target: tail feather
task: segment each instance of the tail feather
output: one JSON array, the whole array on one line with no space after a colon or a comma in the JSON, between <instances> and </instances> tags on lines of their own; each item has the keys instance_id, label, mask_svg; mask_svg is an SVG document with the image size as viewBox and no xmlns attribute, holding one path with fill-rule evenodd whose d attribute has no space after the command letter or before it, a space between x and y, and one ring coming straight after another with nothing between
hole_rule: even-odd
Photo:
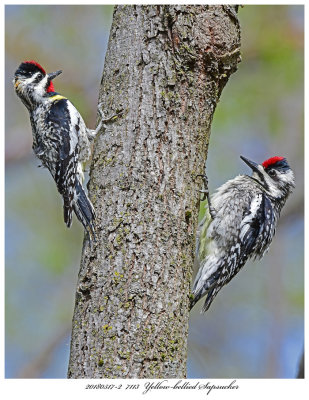
<instances>
[{"instance_id":1,"label":"tail feather","mask_svg":"<svg viewBox=\"0 0 309 400\"><path fill-rule=\"evenodd\" d=\"M198 301L201 297L202 296L196 296L193 294L191 294L192 297L190 298L189 311L191 311L194 306Z\"/></svg>"},{"instance_id":2,"label":"tail feather","mask_svg":"<svg viewBox=\"0 0 309 400\"><path fill-rule=\"evenodd\" d=\"M94 230L95 226L94 222L95 218L95 212L93 206L85 192L80 182L76 179L73 207L76 215L79 220L83 225L85 229L89 234L90 240L93 238L95 242L96 239Z\"/></svg>"},{"instance_id":3,"label":"tail feather","mask_svg":"<svg viewBox=\"0 0 309 400\"><path fill-rule=\"evenodd\" d=\"M209 308L212 302L220 289L220 288L214 286L203 292L202 290L200 291L196 294L193 293L193 296L190 302L189 310L191 311L194 306L200 299L206 295L207 295L205 302L201 311L205 313Z\"/></svg>"},{"instance_id":4,"label":"tail feather","mask_svg":"<svg viewBox=\"0 0 309 400\"><path fill-rule=\"evenodd\" d=\"M207 256L202 265L199 269L194 282L192 292L192 297L190 301L190 311L193 307L202 297L207 296L202 311L205 312L208 310L211 304L219 290L220 290L221 286L217 286L218 281L221 275L223 264L218 262L217 260L213 260L213 258Z\"/></svg>"},{"instance_id":5,"label":"tail feather","mask_svg":"<svg viewBox=\"0 0 309 400\"><path fill-rule=\"evenodd\" d=\"M209 308L217 294L221 288L216 286L217 287L213 287L207 294L207 296L204 304L202 309L202 313L205 313Z\"/></svg>"}]
</instances>

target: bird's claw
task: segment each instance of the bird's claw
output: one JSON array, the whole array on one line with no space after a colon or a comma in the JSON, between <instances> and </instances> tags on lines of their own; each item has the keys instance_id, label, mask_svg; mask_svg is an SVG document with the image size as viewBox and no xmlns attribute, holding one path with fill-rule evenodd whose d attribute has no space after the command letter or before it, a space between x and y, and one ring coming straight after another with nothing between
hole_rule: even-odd
<instances>
[{"instance_id":1,"label":"bird's claw","mask_svg":"<svg viewBox=\"0 0 309 400\"><path fill-rule=\"evenodd\" d=\"M195 176L198 177L202 177L203 181L204 188L201 190L198 191L203 194L203 196L201 200L202 201L206 200L206 197L207 199L209 195L208 184L208 179L206 175L204 174L199 174Z\"/></svg>"},{"instance_id":2,"label":"bird's claw","mask_svg":"<svg viewBox=\"0 0 309 400\"><path fill-rule=\"evenodd\" d=\"M200 193L203 194L202 199L201 197L201 201L205 201L207 197L209 194L208 190L199 190Z\"/></svg>"},{"instance_id":3,"label":"bird's claw","mask_svg":"<svg viewBox=\"0 0 309 400\"><path fill-rule=\"evenodd\" d=\"M101 107L103 103L102 102L98 104L98 110L100 114L101 118L99 123L95 131L96 133L96 134L101 130L102 126L105 128L106 128L105 126L106 124L115 120L120 116L122 115L123 110L117 110L116 114L114 114L111 116L107 118L105 116L102 107Z\"/></svg>"},{"instance_id":4,"label":"bird's claw","mask_svg":"<svg viewBox=\"0 0 309 400\"><path fill-rule=\"evenodd\" d=\"M199 174L195 176L198 177L202 177L203 181L204 189L198 191L203 194L201 201L205 201L207 198L209 211L212 219L214 219L216 214L215 210L212 206L210 201L210 197L208 187L208 179L206 175L204 174Z\"/></svg>"},{"instance_id":5,"label":"bird's claw","mask_svg":"<svg viewBox=\"0 0 309 400\"><path fill-rule=\"evenodd\" d=\"M118 117L122 115L123 109L117 110L116 113L111 116L107 118L105 118L105 116L103 112L102 106L103 102L102 102L98 104L98 110L101 116L101 123L104 124L112 121L113 120L117 119Z\"/></svg>"}]
</instances>

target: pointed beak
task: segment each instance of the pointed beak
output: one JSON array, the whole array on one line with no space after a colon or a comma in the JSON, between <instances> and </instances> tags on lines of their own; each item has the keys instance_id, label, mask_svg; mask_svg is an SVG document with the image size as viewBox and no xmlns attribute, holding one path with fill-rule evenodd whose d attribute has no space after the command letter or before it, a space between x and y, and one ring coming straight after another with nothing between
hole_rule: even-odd
<instances>
[{"instance_id":1,"label":"pointed beak","mask_svg":"<svg viewBox=\"0 0 309 400\"><path fill-rule=\"evenodd\" d=\"M48 74L48 78L50 82L52 80L62 73L62 70L57 70L59 71L53 72Z\"/></svg>"},{"instance_id":2,"label":"pointed beak","mask_svg":"<svg viewBox=\"0 0 309 400\"><path fill-rule=\"evenodd\" d=\"M252 172L257 172L259 174L261 173L258 168L259 165L256 163L242 156L239 157L254 171Z\"/></svg>"}]
</instances>

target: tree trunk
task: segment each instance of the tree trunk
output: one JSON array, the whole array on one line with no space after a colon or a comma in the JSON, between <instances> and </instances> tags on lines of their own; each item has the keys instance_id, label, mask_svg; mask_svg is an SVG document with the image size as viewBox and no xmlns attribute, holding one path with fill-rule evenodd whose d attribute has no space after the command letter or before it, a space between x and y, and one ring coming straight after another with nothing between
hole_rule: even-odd
<instances>
[{"instance_id":1,"label":"tree trunk","mask_svg":"<svg viewBox=\"0 0 309 400\"><path fill-rule=\"evenodd\" d=\"M154 6L138 6L124 5L115 7L104 71L101 83L100 97L106 117L122 110L121 115L110 123L96 141L92 163L89 192L97 214L97 241L91 249L85 239L77 288L68 378L184 378L186 374L187 340L191 278L195 246L195 235L198 217L201 180L195 175L203 173L213 113L223 88L240 59L240 31L235 6Z\"/></svg>"}]
</instances>

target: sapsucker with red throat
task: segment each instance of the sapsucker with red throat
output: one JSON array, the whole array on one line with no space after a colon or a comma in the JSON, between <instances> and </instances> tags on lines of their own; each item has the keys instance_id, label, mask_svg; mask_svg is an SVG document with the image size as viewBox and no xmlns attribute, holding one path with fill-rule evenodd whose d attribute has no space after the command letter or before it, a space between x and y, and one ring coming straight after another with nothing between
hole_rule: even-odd
<instances>
[{"instance_id":1,"label":"sapsucker with red throat","mask_svg":"<svg viewBox=\"0 0 309 400\"><path fill-rule=\"evenodd\" d=\"M241 156L241 158L253 171L252 176L240 175L220 186L210 199L206 189L208 200L208 209L198 228L197 239L196 261L199 267L193 286L190 308L194 306L200 298L207 296L202 310L206 312L220 289L232 279L244 265L248 259L260 259L268 250L274 235L281 210L294 186L294 175L285 158L276 156L268 159L260 165Z\"/></svg>"},{"instance_id":2,"label":"sapsucker with red throat","mask_svg":"<svg viewBox=\"0 0 309 400\"><path fill-rule=\"evenodd\" d=\"M33 60L22 62L16 71L13 82L16 93L29 111L33 137L33 149L43 166L49 170L63 199L64 221L69 228L72 223L73 210L89 235L89 239L94 238L94 226L95 215L94 208L82 185L84 177L83 172L83 164L91 157L91 142L102 126L103 117L95 131L87 128L83 119L78 111L68 99L55 91L52 81L63 71L58 71L51 73L46 73L42 66Z\"/></svg>"}]
</instances>

